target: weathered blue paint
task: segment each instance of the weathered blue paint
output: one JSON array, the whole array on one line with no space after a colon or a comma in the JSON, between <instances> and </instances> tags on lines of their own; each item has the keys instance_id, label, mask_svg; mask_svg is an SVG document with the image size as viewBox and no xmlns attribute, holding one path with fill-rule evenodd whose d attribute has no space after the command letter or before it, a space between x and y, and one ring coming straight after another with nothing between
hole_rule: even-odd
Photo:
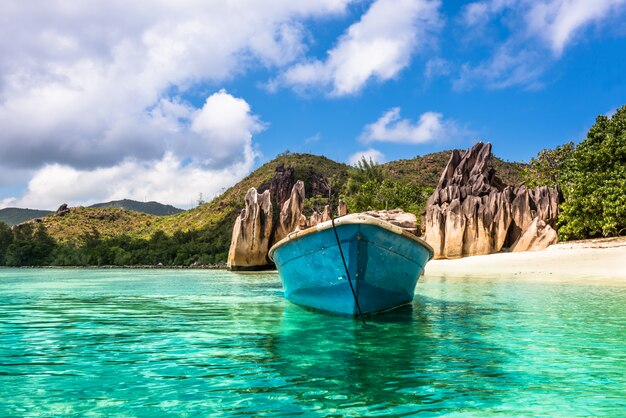
<instances>
[{"instance_id":1,"label":"weathered blue paint","mask_svg":"<svg viewBox=\"0 0 626 418\"><path fill-rule=\"evenodd\" d=\"M417 280L422 272L426 263L432 256L432 250L425 244L418 240L375 224L361 223L341 223L336 225L337 231L359 303L363 313L373 313L393 308L412 301ZM293 303L320 310L349 315L358 314L355 302L341 258L332 227L303 234L292 239L283 240L274 247L270 253L275 262L284 287L285 297Z\"/></svg>"}]
</instances>

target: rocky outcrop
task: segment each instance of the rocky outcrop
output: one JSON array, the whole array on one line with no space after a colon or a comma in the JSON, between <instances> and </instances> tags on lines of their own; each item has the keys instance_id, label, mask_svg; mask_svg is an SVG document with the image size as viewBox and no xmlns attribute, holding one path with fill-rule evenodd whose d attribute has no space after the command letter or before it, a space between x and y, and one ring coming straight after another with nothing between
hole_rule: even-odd
<instances>
[{"instance_id":1,"label":"rocky outcrop","mask_svg":"<svg viewBox=\"0 0 626 418\"><path fill-rule=\"evenodd\" d=\"M235 221L227 263L230 270L256 270L265 268L271 265L267 257L271 242L273 227L272 205L269 190L259 194L256 189L250 188L245 197L245 207Z\"/></svg>"},{"instance_id":2,"label":"rocky outcrop","mask_svg":"<svg viewBox=\"0 0 626 418\"><path fill-rule=\"evenodd\" d=\"M322 218L320 214L314 215L310 221L302 214L305 196L303 181L298 181L293 186L288 197L284 202L275 224L272 210L271 187L260 194L254 187L247 192L245 199L245 207L235 222L227 264L231 270L257 270L269 268L273 265L267 256L270 247L293 231L306 228L313 222ZM277 182L273 184L283 185L285 183ZM280 192L282 187L274 189Z\"/></svg>"},{"instance_id":3,"label":"rocky outcrop","mask_svg":"<svg viewBox=\"0 0 626 418\"><path fill-rule=\"evenodd\" d=\"M294 169L291 167L285 168L282 163L275 168L275 174L272 179L258 187L259 194L269 189L272 204L278 208L282 208L283 204L290 198L293 187L295 183Z\"/></svg>"},{"instance_id":4,"label":"rocky outcrop","mask_svg":"<svg viewBox=\"0 0 626 418\"><path fill-rule=\"evenodd\" d=\"M271 261L266 257L271 246L285 237L291 232L309 227L331 219L331 209L326 205L322 213L315 211L308 219L303 213L305 198L305 184L301 181L293 182L293 168L285 169L282 165L277 168L277 173L272 180L260 186L265 192L259 193L254 187L248 191L245 200L245 207L235 221L228 258L228 267L233 270L258 270L272 267ZM279 214L272 214L273 201L281 202ZM340 201L338 211L340 215L348 212L344 201ZM322 187L327 183L325 179L318 179L316 187ZM290 193L285 194L285 188L291 183Z\"/></svg>"},{"instance_id":5,"label":"rocky outcrop","mask_svg":"<svg viewBox=\"0 0 626 418\"><path fill-rule=\"evenodd\" d=\"M562 199L562 194L558 188L541 187L531 190L523 186L507 186L497 176L491 164L491 144L479 142L462 155L455 150L441 176L436 189L429 199L423 217L424 239L435 249L435 258L455 258L472 255L480 255L498 252L505 248L509 248L513 251L524 251L544 248L557 241L556 232L554 228L558 214L558 206Z\"/></svg>"},{"instance_id":6,"label":"rocky outcrop","mask_svg":"<svg viewBox=\"0 0 626 418\"><path fill-rule=\"evenodd\" d=\"M305 197L304 183L300 180L295 183L292 189L289 199L285 201L281 209L278 223L274 238L274 242L278 242L285 237L291 232L306 227L307 223L306 217L303 214L304 201Z\"/></svg>"},{"instance_id":7,"label":"rocky outcrop","mask_svg":"<svg viewBox=\"0 0 626 418\"><path fill-rule=\"evenodd\" d=\"M417 218L414 214L406 212L400 209L396 209L392 210L388 210L370 211L364 213L374 217L390 223L394 225L398 226L406 231L416 235L418 234L417 222Z\"/></svg>"},{"instance_id":8,"label":"rocky outcrop","mask_svg":"<svg viewBox=\"0 0 626 418\"><path fill-rule=\"evenodd\" d=\"M67 205L66 203L62 203L55 213L58 216L63 216L71 211L70 210Z\"/></svg>"},{"instance_id":9,"label":"rocky outcrop","mask_svg":"<svg viewBox=\"0 0 626 418\"><path fill-rule=\"evenodd\" d=\"M532 250L539 250L547 248L550 245L556 242L558 238L556 231L542 220L536 217L529 226L510 248L511 252L520 252Z\"/></svg>"}]
</instances>

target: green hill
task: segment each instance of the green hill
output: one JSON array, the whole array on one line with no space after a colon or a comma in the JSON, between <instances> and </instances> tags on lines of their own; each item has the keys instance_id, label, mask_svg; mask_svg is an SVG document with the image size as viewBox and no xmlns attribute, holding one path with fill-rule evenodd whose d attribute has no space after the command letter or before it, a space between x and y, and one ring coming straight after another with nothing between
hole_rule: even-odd
<instances>
[{"instance_id":1,"label":"green hill","mask_svg":"<svg viewBox=\"0 0 626 418\"><path fill-rule=\"evenodd\" d=\"M170 205L166 205L155 201L143 202L127 199L112 201L103 203L99 203L89 206L91 208L118 208L126 210L139 212L159 216L164 216L177 214L183 212L183 210Z\"/></svg>"},{"instance_id":2,"label":"green hill","mask_svg":"<svg viewBox=\"0 0 626 418\"><path fill-rule=\"evenodd\" d=\"M143 202L127 199L122 200L99 203L89 206L89 208L116 208L131 211L139 212L152 215L161 216L173 215L183 212L183 210L170 205L166 205L155 201ZM52 214L55 211L45 210L37 210L21 208L5 208L0 210L0 221L10 226L15 225Z\"/></svg>"},{"instance_id":3,"label":"green hill","mask_svg":"<svg viewBox=\"0 0 626 418\"><path fill-rule=\"evenodd\" d=\"M37 245L25 244L23 253L14 251L6 256L8 265L34 265L45 262L62 265L119 264L158 264L161 260L173 265L208 264L224 262L229 248L233 224L244 205L244 196L251 187L267 189L279 166L284 169L293 168L295 180L304 180L307 199L304 213L309 216L314 206L319 209L327 202L328 190L320 185L320 178L325 178L331 187L333 202L337 201L347 182L350 166L333 161L325 157L307 154L283 154L262 166L209 202L187 211L165 216L158 216L120 208L81 207L73 208L63 215L53 214L28 222L19 228L30 231L24 239L41 240L46 233L58 244L56 250L49 249L50 257L43 261L28 252ZM404 160L394 161L381 165L385 175L396 182L424 187L435 187L452 151L447 151ZM496 158L494 164L499 175L505 182L513 184L518 183L523 164L505 162ZM274 207L275 215L280 210ZM15 237L19 237L21 233L14 233Z\"/></svg>"},{"instance_id":4,"label":"green hill","mask_svg":"<svg viewBox=\"0 0 626 418\"><path fill-rule=\"evenodd\" d=\"M46 216L52 213L52 211L44 210L38 210L22 208L5 208L0 210L0 221L10 226L16 225L29 220Z\"/></svg>"},{"instance_id":5,"label":"green hill","mask_svg":"<svg viewBox=\"0 0 626 418\"><path fill-rule=\"evenodd\" d=\"M287 154L282 155L260 167L238 183L210 201L195 208L172 215L162 217L116 208L106 208L82 207L70 208L70 212L60 217L54 214L43 218L41 222L52 237L59 242L74 242L96 230L103 238L124 235L136 238L147 238L159 230L171 235L178 231L184 232L200 230L207 234L218 236L224 241L230 242L230 233L235 219L243 207L245 194L252 187L258 187L270 181L276 172L276 167L281 164L294 169L294 178L303 180L309 185L308 179L312 172L320 174L327 178L336 179L338 194L341 185L345 183L349 166L335 162L325 157L306 154Z\"/></svg>"}]
</instances>

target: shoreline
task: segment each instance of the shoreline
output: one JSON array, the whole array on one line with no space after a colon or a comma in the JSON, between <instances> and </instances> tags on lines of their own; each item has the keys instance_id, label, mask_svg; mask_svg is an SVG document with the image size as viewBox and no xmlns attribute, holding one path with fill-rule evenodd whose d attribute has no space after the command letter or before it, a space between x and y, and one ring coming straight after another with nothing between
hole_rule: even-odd
<instances>
[{"instance_id":1,"label":"shoreline","mask_svg":"<svg viewBox=\"0 0 626 418\"><path fill-rule=\"evenodd\" d=\"M217 265L173 266L161 265L124 265L120 266L114 265L105 265L99 266L95 265L79 266L0 266L0 270L3 269L74 269L82 269L86 270L101 269L105 270L108 269L159 269L182 270L227 270L226 264L219 264Z\"/></svg>"},{"instance_id":2,"label":"shoreline","mask_svg":"<svg viewBox=\"0 0 626 418\"><path fill-rule=\"evenodd\" d=\"M555 244L543 250L514 253L506 252L455 259L446 259L432 260L427 263L424 273L420 281L431 279L454 278L505 279L532 281L556 281L561 282L584 281L588 282L599 281L603 282L612 281L626 285L626 237L614 237L575 241L569 241ZM116 266L112 265L100 266L26 266L16 267L0 266L0 270L11 269L69 269L73 270L120 269L211 270L228 270L225 264L211 265L179 266L140 265ZM275 272L276 269L263 270L262 273ZM235 272L249 274L255 272Z\"/></svg>"},{"instance_id":3,"label":"shoreline","mask_svg":"<svg viewBox=\"0 0 626 418\"><path fill-rule=\"evenodd\" d=\"M533 281L584 281L593 280L626 282L626 237L614 237L557 243L543 250L516 253L504 252L494 254L453 259L432 260L427 263L424 274L426 278L430 277L505 278Z\"/></svg>"}]
</instances>

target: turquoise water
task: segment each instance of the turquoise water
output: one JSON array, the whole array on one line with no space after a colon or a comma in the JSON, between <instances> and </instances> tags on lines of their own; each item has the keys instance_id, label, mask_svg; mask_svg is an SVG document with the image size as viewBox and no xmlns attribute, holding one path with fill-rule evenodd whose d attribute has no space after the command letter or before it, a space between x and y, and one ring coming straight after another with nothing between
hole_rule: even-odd
<instances>
[{"instance_id":1,"label":"turquoise water","mask_svg":"<svg viewBox=\"0 0 626 418\"><path fill-rule=\"evenodd\" d=\"M485 416L623 416L626 410L626 286L617 284L549 283L506 280L425 278L419 284L413 306L370 319L368 329L351 319L307 311L284 300L276 273L239 275L221 271L150 270L22 270L0 269L0 415L184 416L235 415L374 416L432 415Z\"/></svg>"}]
</instances>

